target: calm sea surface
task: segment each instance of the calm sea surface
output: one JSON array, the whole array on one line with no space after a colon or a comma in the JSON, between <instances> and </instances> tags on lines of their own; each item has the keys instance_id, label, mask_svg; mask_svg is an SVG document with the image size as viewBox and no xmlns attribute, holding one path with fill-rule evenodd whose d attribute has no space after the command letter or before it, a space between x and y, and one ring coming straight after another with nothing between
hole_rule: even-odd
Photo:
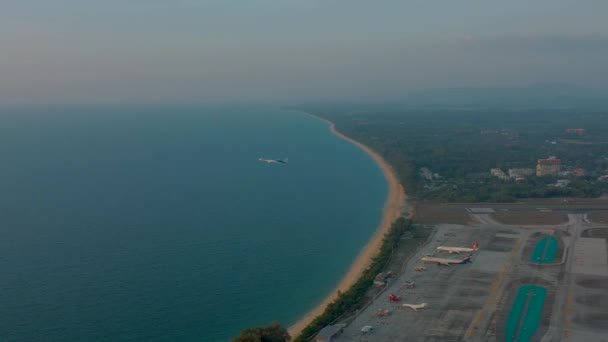
<instances>
[{"instance_id":1,"label":"calm sea surface","mask_svg":"<svg viewBox=\"0 0 608 342\"><path fill-rule=\"evenodd\" d=\"M336 286L380 222L388 187L379 168L363 151L331 134L326 124L303 114L264 107L191 107L24 110L0 110L0 341L227 341L243 328L265 324L277 320L287 327L312 308ZM257 158L289 158L289 165L263 164Z\"/></svg>"}]
</instances>

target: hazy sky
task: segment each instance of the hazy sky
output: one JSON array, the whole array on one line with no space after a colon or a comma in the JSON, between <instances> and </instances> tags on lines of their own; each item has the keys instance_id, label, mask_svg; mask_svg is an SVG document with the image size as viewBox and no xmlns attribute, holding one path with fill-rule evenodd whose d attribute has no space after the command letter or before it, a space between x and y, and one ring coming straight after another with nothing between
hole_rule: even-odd
<instances>
[{"instance_id":1,"label":"hazy sky","mask_svg":"<svg viewBox=\"0 0 608 342\"><path fill-rule=\"evenodd\" d=\"M537 83L568 83L608 89L608 0L511 0L507 1L477 0L399 0L164 0L0 0L0 103L159 103L225 101L273 101L287 103L294 101L340 99L393 99L412 90L434 87L510 85Z\"/></svg>"}]
</instances>

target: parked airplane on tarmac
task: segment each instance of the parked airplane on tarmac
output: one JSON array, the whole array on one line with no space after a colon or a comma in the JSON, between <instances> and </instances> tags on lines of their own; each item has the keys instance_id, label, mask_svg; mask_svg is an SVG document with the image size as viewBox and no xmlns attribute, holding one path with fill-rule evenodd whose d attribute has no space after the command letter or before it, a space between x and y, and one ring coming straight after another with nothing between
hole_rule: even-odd
<instances>
[{"instance_id":1,"label":"parked airplane on tarmac","mask_svg":"<svg viewBox=\"0 0 608 342\"><path fill-rule=\"evenodd\" d=\"M262 162L269 163L269 164L273 163L278 164L288 164L288 158L280 159L269 159L259 158L258 160Z\"/></svg>"},{"instance_id":2,"label":"parked airplane on tarmac","mask_svg":"<svg viewBox=\"0 0 608 342\"><path fill-rule=\"evenodd\" d=\"M427 304L428 303L423 303L419 304L402 304L403 307L408 307L414 310L415 311L417 311L417 309L421 309L426 308Z\"/></svg>"},{"instance_id":3,"label":"parked airplane on tarmac","mask_svg":"<svg viewBox=\"0 0 608 342\"><path fill-rule=\"evenodd\" d=\"M442 251L447 251L450 253L455 253L457 254L461 252L472 252L476 251L479 247L479 243L474 243L471 248L459 247L449 247L441 246L437 247L437 250Z\"/></svg>"},{"instance_id":4,"label":"parked airplane on tarmac","mask_svg":"<svg viewBox=\"0 0 608 342\"><path fill-rule=\"evenodd\" d=\"M461 260L451 259L442 258L428 257L424 257L420 260L426 263L436 263L439 265L445 265L447 266L451 264L465 264L472 263L471 258L472 260L472 255L470 255L466 258Z\"/></svg>"}]
</instances>

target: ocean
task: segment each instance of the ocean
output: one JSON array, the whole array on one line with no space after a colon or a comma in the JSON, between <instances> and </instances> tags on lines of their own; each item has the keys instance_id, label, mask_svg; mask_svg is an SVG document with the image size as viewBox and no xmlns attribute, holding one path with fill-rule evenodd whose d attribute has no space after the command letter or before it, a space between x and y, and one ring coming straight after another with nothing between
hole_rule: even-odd
<instances>
[{"instance_id":1,"label":"ocean","mask_svg":"<svg viewBox=\"0 0 608 342\"><path fill-rule=\"evenodd\" d=\"M277 321L287 327L313 308L335 288L381 222L388 187L379 167L359 148L331 134L326 123L304 114L265 106L168 106L160 107L130 107L23 109L2 109L0 113L0 341L226 341L238 335L240 330ZM259 163L258 158L289 158L289 165Z\"/></svg>"}]
</instances>

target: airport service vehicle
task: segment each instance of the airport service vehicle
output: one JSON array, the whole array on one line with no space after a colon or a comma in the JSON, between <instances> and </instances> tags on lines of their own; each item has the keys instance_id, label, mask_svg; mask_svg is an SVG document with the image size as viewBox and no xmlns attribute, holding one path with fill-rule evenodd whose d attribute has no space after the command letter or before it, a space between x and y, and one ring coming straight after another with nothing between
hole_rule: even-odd
<instances>
[{"instance_id":1,"label":"airport service vehicle","mask_svg":"<svg viewBox=\"0 0 608 342\"><path fill-rule=\"evenodd\" d=\"M389 302L397 302L401 301L402 297L400 296L394 295L396 294L392 294L390 295L389 296Z\"/></svg>"}]
</instances>

